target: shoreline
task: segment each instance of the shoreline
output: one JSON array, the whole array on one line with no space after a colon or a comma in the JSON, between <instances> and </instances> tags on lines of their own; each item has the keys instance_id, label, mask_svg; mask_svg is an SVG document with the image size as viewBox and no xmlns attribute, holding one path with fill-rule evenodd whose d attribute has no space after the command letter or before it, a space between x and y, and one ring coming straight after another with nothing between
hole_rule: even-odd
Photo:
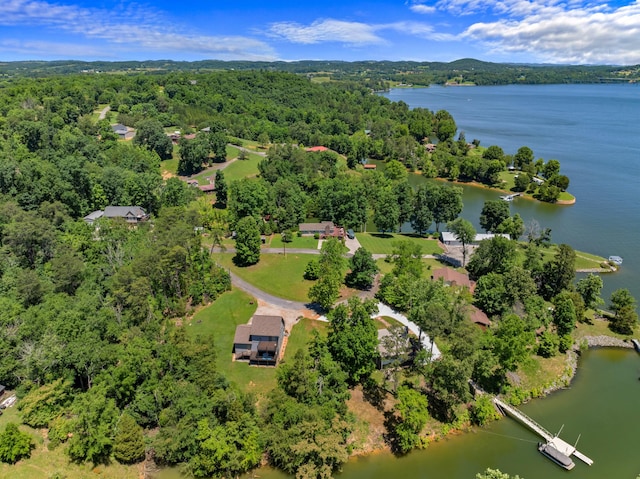
<instances>
[{"instance_id":1,"label":"shoreline","mask_svg":"<svg viewBox=\"0 0 640 479\"><path fill-rule=\"evenodd\" d=\"M440 177L436 177L432 179L439 181L464 186L468 186L476 188L479 188L491 191L495 191L500 193L513 194L512 191L500 188L493 187L474 181L466 181L452 180ZM530 195L520 193L519 198L551 205L559 205L566 206L576 204L576 198L568 200L558 200L554 203L544 202ZM414 172L414 174L423 174L420 172Z\"/></svg>"},{"instance_id":2,"label":"shoreline","mask_svg":"<svg viewBox=\"0 0 640 479\"><path fill-rule=\"evenodd\" d=\"M528 402L533 399L542 399L553 393L569 387L577 373L580 354L583 349L600 348L610 348L635 349L630 340L625 340L605 335L599 335L597 336L586 336L575 342L566 354L565 369L564 373L549 385L543 389L539 396L531 396L523 402L523 404ZM430 434L422 438L427 444L424 449L428 448L428 444L432 442L454 437L468 431L472 426L468 424L458 428L451 428L447 434ZM394 455L391 449L387 444L386 446L369 449L359 449L350 454L348 461L354 460L364 456L372 455L387 454Z\"/></svg>"}]
</instances>

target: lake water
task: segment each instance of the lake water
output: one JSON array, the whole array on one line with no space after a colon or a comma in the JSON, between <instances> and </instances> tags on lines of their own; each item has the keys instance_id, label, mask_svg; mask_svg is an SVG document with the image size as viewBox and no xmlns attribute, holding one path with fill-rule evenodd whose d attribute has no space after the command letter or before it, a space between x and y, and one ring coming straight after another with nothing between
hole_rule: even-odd
<instances>
[{"instance_id":1,"label":"lake water","mask_svg":"<svg viewBox=\"0 0 640 479\"><path fill-rule=\"evenodd\" d=\"M611 292L622 287L628 288L636 299L640 297L640 84L620 85L560 85L476 87L435 87L416 89L395 89L383 95L393 101L405 101L411 108L422 107L435 111L442 109L449 111L456 121L459 132L464 131L468 142L477 137L483 146L500 145L507 154L514 154L520 146L530 146L536 158L557 159L561 164L561 171L571 179L569 190L578 200L573 206L551 205L517 198L511 205L512 214L519 213L526 222L536 219L542 228L551 227L553 242L570 244L574 248L603 256L619 255L625 260L619 272L604 276L603 299L608 300ZM478 220L484 200L499 198L499 193L465 186L463 201L465 206L462 216L473 222L479 230Z\"/></svg>"}]
</instances>

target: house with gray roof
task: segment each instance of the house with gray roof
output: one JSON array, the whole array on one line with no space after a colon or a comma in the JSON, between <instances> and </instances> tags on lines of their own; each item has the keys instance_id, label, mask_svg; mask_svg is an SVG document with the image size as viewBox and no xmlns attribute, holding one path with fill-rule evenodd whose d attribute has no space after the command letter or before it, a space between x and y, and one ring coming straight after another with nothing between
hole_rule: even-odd
<instances>
[{"instance_id":1,"label":"house with gray roof","mask_svg":"<svg viewBox=\"0 0 640 479\"><path fill-rule=\"evenodd\" d=\"M97 210L84 217L85 222L92 224L97 220L101 218L121 218L130 224L136 224L148 220L149 216L144 209L138 206L108 206L103 210Z\"/></svg>"},{"instance_id":2,"label":"house with gray roof","mask_svg":"<svg viewBox=\"0 0 640 479\"><path fill-rule=\"evenodd\" d=\"M235 360L244 360L248 361L250 365L258 365L275 366L277 363L282 351L282 346L285 334L285 326L284 319L280 316L254 315L249 324L237 326L234 338L233 351Z\"/></svg>"}]
</instances>

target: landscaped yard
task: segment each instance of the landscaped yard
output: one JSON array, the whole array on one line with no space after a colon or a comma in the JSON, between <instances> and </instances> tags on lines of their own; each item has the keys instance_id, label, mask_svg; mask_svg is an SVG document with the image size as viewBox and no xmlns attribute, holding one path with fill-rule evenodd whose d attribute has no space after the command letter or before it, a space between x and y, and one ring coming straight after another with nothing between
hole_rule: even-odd
<instances>
[{"instance_id":1,"label":"landscaped yard","mask_svg":"<svg viewBox=\"0 0 640 479\"><path fill-rule=\"evenodd\" d=\"M308 343L312 339L312 335L314 330L318 331L321 337L326 337L329 323L314 320L306 318L302 318L293 328L289 337L287 347L285 353L285 360L291 360L299 349L303 349L307 347Z\"/></svg>"},{"instance_id":2,"label":"landscaped yard","mask_svg":"<svg viewBox=\"0 0 640 479\"><path fill-rule=\"evenodd\" d=\"M421 246L423 255L442 254L442 250L438 244L438 240L428 239L411 234L365 233L357 233L356 236L362 246L368 251L373 254L392 254L394 245L397 241L408 240Z\"/></svg>"},{"instance_id":3,"label":"landscaped yard","mask_svg":"<svg viewBox=\"0 0 640 479\"><path fill-rule=\"evenodd\" d=\"M317 255L287 253L286 257L282 254L262 254L258 264L246 267L238 267L233 264L233 254L227 253L215 253L213 259L236 274L244 280L266 292L275 296L290 300L304 302L308 301L308 292L313 282L304 279L303 276L306 266L311 259L318 259Z\"/></svg>"}]
</instances>

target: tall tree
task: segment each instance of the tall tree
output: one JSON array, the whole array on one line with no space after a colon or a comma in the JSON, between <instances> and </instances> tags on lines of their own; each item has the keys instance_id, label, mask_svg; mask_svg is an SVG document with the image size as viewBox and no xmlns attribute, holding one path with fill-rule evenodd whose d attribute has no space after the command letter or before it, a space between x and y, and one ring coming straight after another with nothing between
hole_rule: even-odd
<instances>
[{"instance_id":1,"label":"tall tree","mask_svg":"<svg viewBox=\"0 0 640 479\"><path fill-rule=\"evenodd\" d=\"M575 266L576 254L572 247L566 244L560 244L553 260L545 264L542 276L542 295L548 300L560 293L564 289L569 288L575 276Z\"/></svg>"},{"instance_id":2,"label":"tall tree","mask_svg":"<svg viewBox=\"0 0 640 479\"><path fill-rule=\"evenodd\" d=\"M410 218L411 226L418 234L422 235L426 233L433 221L433 213L431 209L433 202L431 198L436 188L430 184L421 184L414 195L413 208Z\"/></svg>"},{"instance_id":3,"label":"tall tree","mask_svg":"<svg viewBox=\"0 0 640 479\"><path fill-rule=\"evenodd\" d=\"M385 189L381 194L374 213L373 220L378 230L382 232L389 231L394 231L399 222L400 210L395 193L390 189Z\"/></svg>"},{"instance_id":4,"label":"tall tree","mask_svg":"<svg viewBox=\"0 0 640 479\"><path fill-rule=\"evenodd\" d=\"M475 241L476 232L472 223L463 218L458 218L455 220L448 223L449 230L454 234L456 238L462 245L462 252L463 256L462 267L464 268L466 264L467 252L467 246Z\"/></svg>"},{"instance_id":5,"label":"tall tree","mask_svg":"<svg viewBox=\"0 0 640 479\"><path fill-rule=\"evenodd\" d=\"M348 286L364 290L370 288L378 271L377 265L371 254L365 248L359 247L350 260L351 272L346 276L345 281Z\"/></svg>"},{"instance_id":6,"label":"tall tree","mask_svg":"<svg viewBox=\"0 0 640 479\"><path fill-rule=\"evenodd\" d=\"M499 226L510 216L509 203L502 200L489 200L484 203L479 220L481 228L488 232L497 232Z\"/></svg>"},{"instance_id":7,"label":"tall tree","mask_svg":"<svg viewBox=\"0 0 640 479\"><path fill-rule=\"evenodd\" d=\"M576 285L576 290L582 297L585 307L589 309L593 309L599 305L604 304L604 300L600 296L603 285L602 277L591 273L578 281Z\"/></svg>"},{"instance_id":8,"label":"tall tree","mask_svg":"<svg viewBox=\"0 0 640 479\"><path fill-rule=\"evenodd\" d=\"M462 188L456 186L452 187L441 185L437 194L432 200L431 209L433 213L436 226L436 232L439 232L439 224L455 220L460 213L461 213L463 208L462 197Z\"/></svg>"},{"instance_id":9,"label":"tall tree","mask_svg":"<svg viewBox=\"0 0 640 479\"><path fill-rule=\"evenodd\" d=\"M260 232L257 221L251 216L246 216L238 221L236 228L236 253L234 260L240 265L245 266L258 263L260 259L260 251L261 243Z\"/></svg>"},{"instance_id":10,"label":"tall tree","mask_svg":"<svg viewBox=\"0 0 640 479\"><path fill-rule=\"evenodd\" d=\"M216 207L224 210L227 206L227 184L222 170L216 170L215 181Z\"/></svg>"},{"instance_id":11,"label":"tall tree","mask_svg":"<svg viewBox=\"0 0 640 479\"><path fill-rule=\"evenodd\" d=\"M118 422L115 435L113 452L115 459L122 463L131 464L139 461L144 458L145 451L145 447L143 435L143 429L136 422L134 418L127 413L123 413Z\"/></svg>"},{"instance_id":12,"label":"tall tree","mask_svg":"<svg viewBox=\"0 0 640 479\"><path fill-rule=\"evenodd\" d=\"M362 302L357 298L351 298L347 305L343 304L338 305L330 314L330 331L328 337L328 346L334 359L338 362L348 375L348 381L352 384L361 383L367 379L374 370L378 353L377 347L378 343L377 329L371 315L377 308L373 301Z\"/></svg>"},{"instance_id":13,"label":"tall tree","mask_svg":"<svg viewBox=\"0 0 640 479\"><path fill-rule=\"evenodd\" d=\"M161 160L166 160L172 158L173 145L169 136L165 133L161 123L155 119L147 119L139 122L136 126L136 134L133 140L134 144L142 146L157 153Z\"/></svg>"}]
</instances>

